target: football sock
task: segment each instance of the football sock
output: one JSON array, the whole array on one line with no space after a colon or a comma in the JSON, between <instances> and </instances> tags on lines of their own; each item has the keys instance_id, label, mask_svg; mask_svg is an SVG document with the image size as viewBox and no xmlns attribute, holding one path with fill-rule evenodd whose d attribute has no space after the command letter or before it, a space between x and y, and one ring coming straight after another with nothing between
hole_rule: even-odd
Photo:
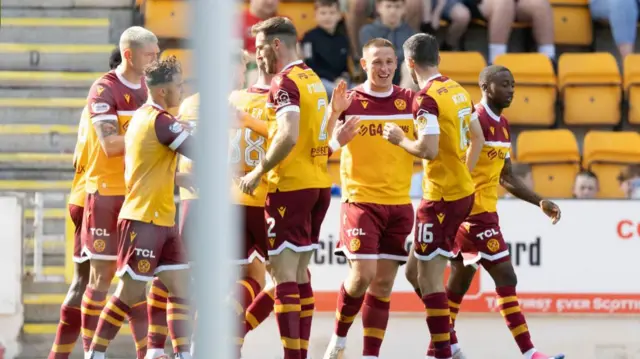
<instances>
[{"instance_id":1,"label":"football sock","mask_svg":"<svg viewBox=\"0 0 640 359\"><path fill-rule=\"evenodd\" d=\"M260 284L254 279L250 277L246 277L236 282L236 295L235 302L236 312L238 316L243 316L250 304L255 300L256 296L261 290Z\"/></svg>"},{"instance_id":2,"label":"football sock","mask_svg":"<svg viewBox=\"0 0 640 359\"><path fill-rule=\"evenodd\" d=\"M173 297L168 298L167 312L168 326L168 330L171 337L172 345L175 353L189 353L190 349L190 334L191 336L190 322L191 318L190 313L190 308L187 301L183 298Z\"/></svg>"},{"instance_id":3,"label":"football sock","mask_svg":"<svg viewBox=\"0 0 640 359\"><path fill-rule=\"evenodd\" d=\"M75 343L79 336L82 323L81 322L81 313L80 308L68 306L63 304L60 311L60 320L57 329L55 340L50 352L48 359L68 359L75 346Z\"/></svg>"},{"instance_id":4,"label":"football sock","mask_svg":"<svg viewBox=\"0 0 640 359\"><path fill-rule=\"evenodd\" d=\"M447 296L445 292L438 292L423 296L422 300L426 308L427 324L431 337L431 341L434 347L434 357L438 359L447 359L452 357L450 343L450 317Z\"/></svg>"},{"instance_id":5,"label":"football sock","mask_svg":"<svg viewBox=\"0 0 640 359\"><path fill-rule=\"evenodd\" d=\"M362 309L363 337L363 357L367 357L378 358L380 352L380 348L383 341L389 318L390 304L390 297L376 297L367 292L364 297L364 305Z\"/></svg>"},{"instance_id":6,"label":"football sock","mask_svg":"<svg viewBox=\"0 0 640 359\"><path fill-rule=\"evenodd\" d=\"M147 300L134 304L127 316L127 317L136 349L137 359L144 359L147 351L147 336L149 324L147 313Z\"/></svg>"},{"instance_id":7,"label":"football sock","mask_svg":"<svg viewBox=\"0 0 640 359\"><path fill-rule=\"evenodd\" d=\"M516 292L515 286L505 286L501 287L497 287L496 290L498 297L497 303L499 307L500 311L520 350L523 354L534 348L525 318L520 308Z\"/></svg>"},{"instance_id":8,"label":"football sock","mask_svg":"<svg viewBox=\"0 0 640 359\"><path fill-rule=\"evenodd\" d=\"M360 297L353 297L348 294L343 284L342 284L337 301L337 305L335 325L335 329L334 334L336 338L336 346L343 348L346 343L346 339L348 332L363 304L365 297L364 295Z\"/></svg>"},{"instance_id":9,"label":"football sock","mask_svg":"<svg viewBox=\"0 0 640 359\"><path fill-rule=\"evenodd\" d=\"M150 291L147 298L147 313L149 321L148 342L149 350L154 349L161 349L163 353L168 334L167 315L167 306L168 290L158 278L154 278Z\"/></svg>"},{"instance_id":10,"label":"football sock","mask_svg":"<svg viewBox=\"0 0 640 359\"><path fill-rule=\"evenodd\" d=\"M100 318L100 315L107 302L106 300L107 292L105 291L100 291L87 287L83 296L81 307L82 338L84 351L88 352Z\"/></svg>"},{"instance_id":11,"label":"football sock","mask_svg":"<svg viewBox=\"0 0 640 359\"><path fill-rule=\"evenodd\" d=\"M245 316L246 332L256 329L263 321L267 319L274 308L275 300L274 301L275 293L275 288L271 288L271 289L263 291L256 297L247 310Z\"/></svg>"},{"instance_id":12,"label":"football sock","mask_svg":"<svg viewBox=\"0 0 640 359\"><path fill-rule=\"evenodd\" d=\"M297 282L284 282L277 285L275 289L275 305L274 310L276 315L276 319L284 349L284 355L283 359L301 359L300 346L300 314L301 310L299 289Z\"/></svg>"},{"instance_id":13,"label":"football sock","mask_svg":"<svg viewBox=\"0 0 640 359\"><path fill-rule=\"evenodd\" d=\"M464 295L460 295L453 292L447 289L446 293L448 298L448 302L450 314L450 341L452 353L456 352L460 349L457 336L455 329L455 322L460 309L460 306L463 301Z\"/></svg>"},{"instance_id":14,"label":"football sock","mask_svg":"<svg viewBox=\"0 0 640 359\"><path fill-rule=\"evenodd\" d=\"M105 353L110 342L114 339L121 327L125 319L131 310L131 308L124 303L116 296L112 296L104 308L102 312L92 341L90 350L94 352Z\"/></svg>"},{"instance_id":15,"label":"football sock","mask_svg":"<svg viewBox=\"0 0 640 359\"><path fill-rule=\"evenodd\" d=\"M302 284L298 284L298 288L300 295L301 310L300 317L300 337L301 359L306 359L308 354L308 349L311 332L312 322L315 306L315 302L313 290L310 282Z\"/></svg>"}]
</instances>

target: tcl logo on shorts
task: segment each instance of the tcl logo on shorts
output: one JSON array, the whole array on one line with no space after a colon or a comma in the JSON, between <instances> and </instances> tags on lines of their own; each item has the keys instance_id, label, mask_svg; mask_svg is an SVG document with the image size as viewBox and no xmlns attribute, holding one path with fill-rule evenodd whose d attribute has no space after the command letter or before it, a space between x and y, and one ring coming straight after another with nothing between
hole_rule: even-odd
<instances>
[{"instance_id":1,"label":"tcl logo on shorts","mask_svg":"<svg viewBox=\"0 0 640 359\"><path fill-rule=\"evenodd\" d=\"M136 256L146 258L156 258L153 251L148 249L136 248L134 248L135 253L136 251Z\"/></svg>"},{"instance_id":2,"label":"tcl logo on shorts","mask_svg":"<svg viewBox=\"0 0 640 359\"><path fill-rule=\"evenodd\" d=\"M110 234L106 229L98 228L90 228L91 235L96 236L102 236L106 237L110 236Z\"/></svg>"},{"instance_id":3,"label":"tcl logo on shorts","mask_svg":"<svg viewBox=\"0 0 640 359\"><path fill-rule=\"evenodd\" d=\"M636 222L626 219L625 219L618 222L616 229L617 234L621 239L626 240L631 239L634 237L640 237L640 222Z\"/></svg>"},{"instance_id":4,"label":"tcl logo on shorts","mask_svg":"<svg viewBox=\"0 0 640 359\"><path fill-rule=\"evenodd\" d=\"M477 234L476 236L479 240L483 240L496 236L500 234L500 232L495 229L489 229Z\"/></svg>"}]
</instances>

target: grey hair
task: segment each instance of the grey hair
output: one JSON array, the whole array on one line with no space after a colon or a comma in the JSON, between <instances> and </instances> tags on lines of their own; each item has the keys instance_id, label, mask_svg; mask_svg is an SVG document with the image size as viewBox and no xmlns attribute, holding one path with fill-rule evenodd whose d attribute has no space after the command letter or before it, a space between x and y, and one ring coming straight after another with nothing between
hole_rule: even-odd
<instances>
[{"instance_id":1,"label":"grey hair","mask_svg":"<svg viewBox=\"0 0 640 359\"><path fill-rule=\"evenodd\" d=\"M122 34L120 38L119 44L121 49L134 48L138 48L145 45L150 44L158 44L158 39L154 33L142 27L138 26L132 26L125 30Z\"/></svg>"}]
</instances>

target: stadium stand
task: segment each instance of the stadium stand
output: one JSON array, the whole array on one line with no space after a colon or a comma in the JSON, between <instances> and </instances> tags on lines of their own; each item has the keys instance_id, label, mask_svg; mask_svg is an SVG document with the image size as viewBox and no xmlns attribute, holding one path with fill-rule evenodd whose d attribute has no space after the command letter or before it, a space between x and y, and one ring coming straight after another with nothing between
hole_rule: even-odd
<instances>
[{"instance_id":1,"label":"stadium stand","mask_svg":"<svg viewBox=\"0 0 640 359\"><path fill-rule=\"evenodd\" d=\"M601 198L624 198L624 195L620 188L620 184L617 178L621 171L630 164L635 164L640 163L640 134L634 132L590 131L585 136L583 150L583 167L590 170L596 174L598 178L600 186L600 190L599 194Z\"/></svg>"},{"instance_id":2,"label":"stadium stand","mask_svg":"<svg viewBox=\"0 0 640 359\"><path fill-rule=\"evenodd\" d=\"M468 91L471 96L474 103L478 103L481 99L482 95L478 85L479 78L479 74L483 68L487 65L483 56L478 52L440 52L441 61L439 69L442 74L456 80Z\"/></svg>"},{"instance_id":3,"label":"stadium stand","mask_svg":"<svg viewBox=\"0 0 640 359\"><path fill-rule=\"evenodd\" d=\"M625 57L623 64L624 73L623 78L624 89L629 106L628 107L628 120L630 124L636 125L640 124L640 99L640 54L633 54Z\"/></svg>"},{"instance_id":4,"label":"stadium stand","mask_svg":"<svg viewBox=\"0 0 640 359\"><path fill-rule=\"evenodd\" d=\"M621 119L621 111L620 107L622 98L621 85L621 78L617 63L613 55L609 53L566 53L560 56L558 70L558 82L564 104L563 118L566 125L617 125Z\"/></svg>"},{"instance_id":5,"label":"stadium stand","mask_svg":"<svg viewBox=\"0 0 640 359\"><path fill-rule=\"evenodd\" d=\"M557 93L556 78L551 61L545 55L537 53L530 54L505 54L497 57L494 63L509 68L514 76L516 88L511 106L504 113L511 125L543 126L548 127L555 123L555 109Z\"/></svg>"},{"instance_id":6,"label":"stadium stand","mask_svg":"<svg viewBox=\"0 0 640 359\"><path fill-rule=\"evenodd\" d=\"M517 138L517 162L525 164L529 164L531 168L535 190L543 196L553 198L571 198L573 181L580 168L580 156L577 139L569 129L556 129L554 130L536 130L522 131Z\"/></svg>"},{"instance_id":7,"label":"stadium stand","mask_svg":"<svg viewBox=\"0 0 640 359\"><path fill-rule=\"evenodd\" d=\"M569 45L586 46L591 47L593 43L594 35L593 25L590 13L588 0L550 0L552 7L554 20L555 40L555 45Z\"/></svg>"},{"instance_id":8,"label":"stadium stand","mask_svg":"<svg viewBox=\"0 0 640 359\"><path fill-rule=\"evenodd\" d=\"M195 66L192 62L192 50L186 49L166 49L161 53L161 58L164 59L170 56L175 56L180 62L182 66L183 76L186 79L193 79L193 67Z\"/></svg>"},{"instance_id":9,"label":"stadium stand","mask_svg":"<svg viewBox=\"0 0 640 359\"><path fill-rule=\"evenodd\" d=\"M69 87L74 88L87 88L103 73L99 72L71 72L49 71L0 71L0 81L7 86L11 86L31 88L40 88L44 87L63 88Z\"/></svg>"},{"instance_id":10,"label":"stadium stand","mask_svg":"<svg viewBox=\"0 0 640 359\"><path fill-rule=\"evenodd\" d=\"M170 39L186 39L190 30L190 2L184 1L162 0L145 0L142 5L143 10L145 17L145 27L155 33L159 38Z\"/></svg>"}]
</instances>

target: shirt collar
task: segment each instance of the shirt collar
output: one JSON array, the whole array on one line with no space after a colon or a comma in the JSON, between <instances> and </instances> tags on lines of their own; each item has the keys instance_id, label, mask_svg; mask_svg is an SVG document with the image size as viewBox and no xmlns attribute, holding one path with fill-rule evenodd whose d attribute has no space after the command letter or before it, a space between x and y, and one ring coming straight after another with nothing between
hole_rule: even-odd
<instances>
[{"instance_id":1,"label":"shirt collar","mask_svg":"<svg viewBox=\"0 0 640 359\"><path fill-rule=\"evenodd\" d=\"M124 84L127 87L133 90L137 90L141 88L142 87L141 83L135 84L129 81L123 76L124 70L123 66L119 65L114 71L116 75L120 82Z\"/></svg>"},{"instance_id":2,"label":"shirt collar","mask_svg":"<svg viewBox=\"0 0 640 359\"><path fill-rule=\"evenodd\" d=\"M487 101L483 99L480 103L484 108L485 110L492 119L498 122L500 122L500 116L496 115L487 104L486 102Z\"/></svg>"},{"instance_id":3,"label":"shirt collar","mask_svg":"<svg viewBox=\"0 0 640 359\"><path fill-rule=\"evenodd\" d=\"M296 60L292 62L283 67L282 71L284 71L289 68L298 65L303 64L303 61L301 60Z\"/></svg>"},{"instance_id":4,"label":"shirt collar","mask_svg":"<svg viewBox=\"0 0 640 359\"><path fill-rule=\"evenodd\" d=\"M429 82L439 77L441 77L443 76L439 73L436 74L427 79L426 82Z\"/></svg>"},{"instance_id":5,"label":"shirt collar","mask_svg":"<svg viewBox=\"0 0 640 359\"><path fill-rule=\"evenodd\" d=\"M391 87L388 91L384 92L377 92L372 90L370 82L367 80L362 86L364 92L369 95L374 97L383 98L391 96L394 90L393 85Z\"/></svg>"},{"instance_id":6,"label":"shirt collar","mask_svg":"<svg viewBox=\"0 0 640 359\"><path fill-rule=\"evenodd\" d=\"M150 99L148 103L150 105L160 110L165 111L165 109L161 106L154 102Z\"/></svg>"}]
</instances>

